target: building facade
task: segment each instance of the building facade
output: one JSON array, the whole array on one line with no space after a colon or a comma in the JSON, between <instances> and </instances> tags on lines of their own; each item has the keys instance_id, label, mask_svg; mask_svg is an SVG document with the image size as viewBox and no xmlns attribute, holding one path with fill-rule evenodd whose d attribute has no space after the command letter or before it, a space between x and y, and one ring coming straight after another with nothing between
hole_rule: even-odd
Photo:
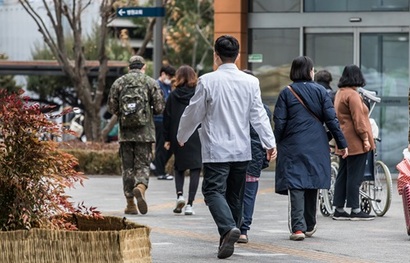
<instances>
[{"instance_id":1,"label":"building facade","mask_svg":"<svg viewBox=\"0 0 410 263\"><path fill-rule=\"evenodd\" d=\"M273 108L279 91L290 83L289 74L291 60L300 55L306 55L312 58L317 70L328 69L333 75L332 87L336 92L338 81L345 65L355 64L361 67L367 82L366 89L374 91L382 98L381 103L377 104L372 114L379 127L379 136L382 141L378 145L379 156L393 171L395 165L403 158L402 151L408 144L409 117L408 112L409 77L409 52L410 0L247 0L228 0L224 1L215 1L215 38L223 34L232 34L240 40L241 48L241 59L237 66L253 70L260 80L263 100Z\"/></svg>"}]
</instances>

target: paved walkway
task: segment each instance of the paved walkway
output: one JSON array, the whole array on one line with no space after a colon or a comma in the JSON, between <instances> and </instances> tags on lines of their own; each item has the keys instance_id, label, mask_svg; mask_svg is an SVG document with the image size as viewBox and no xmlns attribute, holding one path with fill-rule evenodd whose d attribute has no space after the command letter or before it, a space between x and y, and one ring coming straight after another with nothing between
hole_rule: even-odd
<instances>
[{"instance_id":1,"label":"paved walkway","mask_svg":"<svg viewBox=\"0 0 410 263\"><path fill-rule=\"evenodd\" d=\"M372 221L336 221L324 216L318 211L318 230L312 238L308 238L301 242L290 241L287 223L287 197L275 194L273 190L274 182L274 172L264 172L260 184L260 188L255 209L254 221L249 232L249 244L236 244L234 255L226 260L232 262L372 262L409 262L410 248L410 239L407 235L401 198L397 193L395 180L391 208L384 217L378 217ZM201 263L222 262L217 257L217 249L219 238L215 224L208 209L203 202L203 197L200 188L194 206L196 214L192 216L176 215L172 212L175 204L174 181L158 180L152 176L146 198L150 207L147 215L125 216L130 220L151 227L152 259L153 263L162 262L171 263L196 262ZM84 201L86 206L96 206L103 214L124 217L125 200L122 194L122 181L120 176L89 176L89 180L85 181L84 187L79 186L75 189L67 191L72 196L75 203ZM185 184L185 191L187 191L189 179L187 176Z\"/></svg>"}]
</instances>

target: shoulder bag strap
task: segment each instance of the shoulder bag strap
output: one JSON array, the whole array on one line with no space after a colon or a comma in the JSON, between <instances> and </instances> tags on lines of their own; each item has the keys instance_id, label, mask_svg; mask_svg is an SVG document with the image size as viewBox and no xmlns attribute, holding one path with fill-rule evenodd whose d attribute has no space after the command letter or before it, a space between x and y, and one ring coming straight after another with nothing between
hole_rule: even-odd
<instances>
[{"instance_id":1,"label":"shoulder bag strap","mask_svg":"<svg viewBox=\"0 0 410 263\"><path fill-rule=\"evenodd\" d=\"M292 88L291 86L287 86L287 87L293 94L304 107L315 119L321 123L322 123L316 115L307 107L299 96Z\"/></svg>"}]
</instances>

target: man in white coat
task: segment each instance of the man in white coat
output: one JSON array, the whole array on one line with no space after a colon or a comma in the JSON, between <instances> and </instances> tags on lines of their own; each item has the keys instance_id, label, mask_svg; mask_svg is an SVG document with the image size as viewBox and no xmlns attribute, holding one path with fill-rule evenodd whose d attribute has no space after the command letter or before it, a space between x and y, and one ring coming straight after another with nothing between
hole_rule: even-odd
<instances>
[{"instance_id":1,"label":"man in white coat","mask_svg":"<svg viewBox=\"0 0 410 263\"><path fill-rule=\"evenodd\" d=\"M219 67L216 71L203 75L199 79L195 94L191 99L189 105L185 110L180 121L177 137L179 143L182 147L200 124L199 134L202 146L203 178L202 190L207 204L217 226L220 237L220 243L218 253L218 258L228 258L234 253L234 245L240 235L240 227L242 216L243 197L247 166L251 156L250 123L258 133L264 147L267 151L267 159L276 159L276 146L274 134L262 102L258 78L245 73L238 69L235 63L239 53L239 43L234 37L225 35L220 37L215 41L214 50L214 63Z\"/></svg>"}]
</instances>

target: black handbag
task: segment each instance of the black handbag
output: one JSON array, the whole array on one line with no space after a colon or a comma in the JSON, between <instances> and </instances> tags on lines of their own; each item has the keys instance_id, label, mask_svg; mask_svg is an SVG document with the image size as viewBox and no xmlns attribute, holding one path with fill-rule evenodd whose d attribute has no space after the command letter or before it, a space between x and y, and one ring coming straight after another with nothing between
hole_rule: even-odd
<instances>
[{"instance_id":1,"label":"black handbag","mask_svg":"<svg viewBox=\"0 0 410 263\"><path fill-rule=\"evenodd\" d=\"M322 123L316 115L308 108L297 94L292 88L291 86L287 86L289 89L298 100L304 107L315 119L321 123ZM329 141L330 141L334 138L333 137L330 131L328 129L326 132L328 140Z\"/></svg>"}]
</instances>

